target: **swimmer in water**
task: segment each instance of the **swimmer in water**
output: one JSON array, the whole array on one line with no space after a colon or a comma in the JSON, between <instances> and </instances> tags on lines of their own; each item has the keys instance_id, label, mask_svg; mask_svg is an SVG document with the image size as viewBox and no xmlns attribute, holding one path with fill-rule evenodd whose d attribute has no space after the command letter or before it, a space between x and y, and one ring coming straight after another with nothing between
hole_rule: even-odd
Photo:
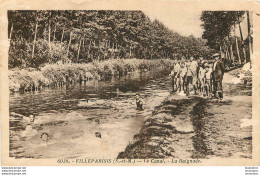
<instances>
[{"instance_id":1,"label":"swimmer in water","mask_svg":"<svg viewBox=\"0 0 260 175\"><path fill-rule=\"evenodd\" d=\"M95 136L99 138L103 138L102 137L100 132L95 132Z\"/></svg>"},{"instance_id":2,"label":"swimmer in water","mask_svg":"<svg viewBox=\"0 0 260 175\"><path fill-rule=\"evenodd\" d=\"M98 124L100 124L100 120L99 119L95 119L95 122Z\"/></svg>"},{"instance_id":3,"label":"swimmer in water","mask_svg":"<svg viewBox=\"0 0 260 175\"><path fill-rule=\"evenodd\" d=\"M27 124L24 131L22 131L21 136L22 137L32 137L36 135L37 134L37 130L32 128L34 127L30 124Z\"/></svg>"},{"instance_id":4,"label":"swimmer in water","mask_svg":"<svg viewBox=\"0 0 260 175\"><path fill-rule=\"evenodd\" d=\"M43 133L42 133L40 137L42 140L43 141L47 142L49 139L49 134L45 132Z\"/></svg>"},{"instance_id":5,"label":"swimmer in water","mask_svg":"<svg viewBox=\"0 0 260 175\"><path fill-rule=\"evenodd\" d=\"M35 115L29 115L29 119L30 123L34 123L35 119Z\"/></svg>"},{"instance_id":6,"label":"swimmer in water","mask_svg":"<svg viewBox=\"0 0 260 175\"><path fill-rule=\"evenodd\" d=\"M143 101L139 93L137 93L136 96L136 101L137 109L142 110L143 110Z\"/></svg>"}]
</instances>

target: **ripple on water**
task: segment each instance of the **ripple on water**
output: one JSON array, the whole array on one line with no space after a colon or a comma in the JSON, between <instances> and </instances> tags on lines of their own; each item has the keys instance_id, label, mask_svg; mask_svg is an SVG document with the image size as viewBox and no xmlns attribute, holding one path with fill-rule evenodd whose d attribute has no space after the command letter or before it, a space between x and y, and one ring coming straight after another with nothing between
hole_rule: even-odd
<instances>
[{"instance_id":1,"label":"ripple on water","mask_svg":"<svg viewBox=\"0 0 260 175\"><path fill-rule=\"evenodd\" d=\"M145 85L141 83L132 89L128 87L128 91L125 92L122 86L116 83L112 85L102 82L104 92L96 91L92 93L83 89L72 89L68 92L63 90L43 92L38 93L38 99L32 100L37 96L31 96L30 100L26 97L17 99L13 98L11 103L22 103L21 108L22 114L28 114L29 107L38 112L33 126L26 129L26 123L20 126L21 130L16 130L22 121L16 118L9 121L19 123L9 129L15 132L11 137L10 142L10 157L56 158L59 157L69 158L74 157L91 158L116 158L118 153L124 150L128 143L132 140L134 135L138 133L143 123L144 118L152 114L154 107L160 105L161 101L169 94L170 85L164 85L165 79L155 79L157 80L147 81ZM135 97L138 88L144 102L144 110L140 111L136 110ZM43 141L40 137L43 132L48 133L50 137L48 141ZM96 131L101 134L101 138L95 136ZM120 91L115 91L118 86ZM12 107L9 109L13 110L16 108ZM24 105L24 98L27 101ZM35 106L28 104L33 104L35 101ZM99 93L107 94L105 96Z\"/></svg>"}]
</instances>

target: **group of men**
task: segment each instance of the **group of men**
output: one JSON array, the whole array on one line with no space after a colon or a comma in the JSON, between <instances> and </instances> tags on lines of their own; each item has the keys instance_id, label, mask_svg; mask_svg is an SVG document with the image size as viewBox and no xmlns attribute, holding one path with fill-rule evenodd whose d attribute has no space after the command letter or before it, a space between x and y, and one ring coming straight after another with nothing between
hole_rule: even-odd
<instances>
[{"instance_id":1,"label":"group of men","mask_svg":"<svg viewBox=\"0 0 260 175\"><path fill-rule=\"evenodd\" d=\"M202 57L197 61L192 57L186 62L184 57L180 62L176 62L170 75L171 75L172 85L173 91L177 92L177 91L186 93L187 97L191 95L191 93L198 95L198 94L209 97L214 97L222 101L223 97L222 81L224 73L224 64L221 58L219 52L213 55L214 60L213 63L209 61L205 61Z\"/></svg>"}]
</instances>

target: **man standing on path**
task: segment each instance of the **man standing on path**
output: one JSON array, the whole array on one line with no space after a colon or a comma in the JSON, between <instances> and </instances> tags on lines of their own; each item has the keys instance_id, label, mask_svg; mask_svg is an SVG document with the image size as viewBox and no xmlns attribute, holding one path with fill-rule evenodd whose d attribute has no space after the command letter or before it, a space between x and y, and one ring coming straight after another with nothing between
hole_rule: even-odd
<instances>
[{"instance_id":1,"label":"man standing on path","mask_svg":"<svg viewBox=\"0 0 260 175\"><path fill-rule=\"evenodd\" d=\"M191 88L193 82L192 77L193 77L191 69L191 63L193 59L193 56L192 58L191 56L190 61L189 60L186 64L187 71L186 78L186 86L185 84L186 88L186 95L189 96L190 96Z\"/></svg>"},{"instance_id":2,"label":"man standing on path","mask_svg":"<svg viewBox=\"0 0 260 175\"><path fill-rule=\"evenodd\" d=\"M184 61L183 60L180 64L180 69L179 84L179 89L180 93L182 90L185 94L187 90L186 87L186 81L187 71L187 67Z\"/></svg>"},{"instance_id":3,"label":"man standing on path","mask_svg":"<svg viewBox=\"0 0 260 175\"><path fill-rule=\"evenodd\" d=\"M191 88L191 86L194 92L194 94L198 93L196 92L197 88L197 84L196 86L198 77L197 75L198 69L198 64L196 60L195 61L193 57L190 58L190 63L186 64L188 65L187 68L188 69L187 76L188 89L188 93L187 93L189 97Z\"/></svg>"},{"instance_id":4,"label":"man standing on path","mask_svg":"<svg viewBox=\"0 0 260 175\"><path fill-rule=\"evenodd\" d=\"M197 90L198 76L198 71L199 65L198 67L198 63L193 57L191 64L190 69L191 67L192 73L192 77L193 75L192 81L193 79L192 83L195 96L197 94Z\"/></svg>"},{"instance_id":5,"label":"man standing on path","mask_svg":"<svg viewBox=\"0 0 260 175\"><path fill-rule=\"evenodd\" d=\"M180 74L180 64L177 62L176 62L172 71L171 74L172 85L173 91L174 93L175 89L174 87L176 84L176 91L178 90L179 86L179 81L178 81Z\"/></svg>"},{"instance_id":6,"label":"man standing on path","mask_svg":"<svg viewBox=\"0 0 260 175\"><path fill-rule=\"evenodd\" d=\"M214 64L213 65L213 73L212 71L213 78L213 82L214 94L217 99L222 100L223 98L223 96L222 81L224 74L224 64L220 58L220 55L221 54L217 53L213 55L213 57L215 60Z\"/></svg>"}]
</instances>

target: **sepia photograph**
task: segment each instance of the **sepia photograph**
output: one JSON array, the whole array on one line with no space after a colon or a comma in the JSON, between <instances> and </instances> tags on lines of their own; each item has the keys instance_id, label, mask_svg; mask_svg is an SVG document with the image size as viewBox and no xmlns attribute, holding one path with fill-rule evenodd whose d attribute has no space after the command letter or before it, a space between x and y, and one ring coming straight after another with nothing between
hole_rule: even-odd
<instances>
[{"instance_id":1,"label":"sepia photograph","mask_svg":"<svg viewBox=\"0 0 260 175\"><path fill-rule=\"evenodd\" d=\"M122 164L127 163L131 165L150 165L203 164L203 160L229 160L233 159L245 161L254 159L254 145L252 105L253 101L253 56L255 51L254 18L260 18L260 13L250 10L205 10L201 9L194 11L168 9L152 10L143 9L113 10L94 9L66 10L7 9L6 35L8 48L7 71L8 82L4 82L8 88L8 116L3 116L8 122L8 129L2 132L8 133L8 138L1 141L7 144L7 157L14 162L24 161L51 160L59 165L80 164Z\"/></svg>"}]
</instances>

